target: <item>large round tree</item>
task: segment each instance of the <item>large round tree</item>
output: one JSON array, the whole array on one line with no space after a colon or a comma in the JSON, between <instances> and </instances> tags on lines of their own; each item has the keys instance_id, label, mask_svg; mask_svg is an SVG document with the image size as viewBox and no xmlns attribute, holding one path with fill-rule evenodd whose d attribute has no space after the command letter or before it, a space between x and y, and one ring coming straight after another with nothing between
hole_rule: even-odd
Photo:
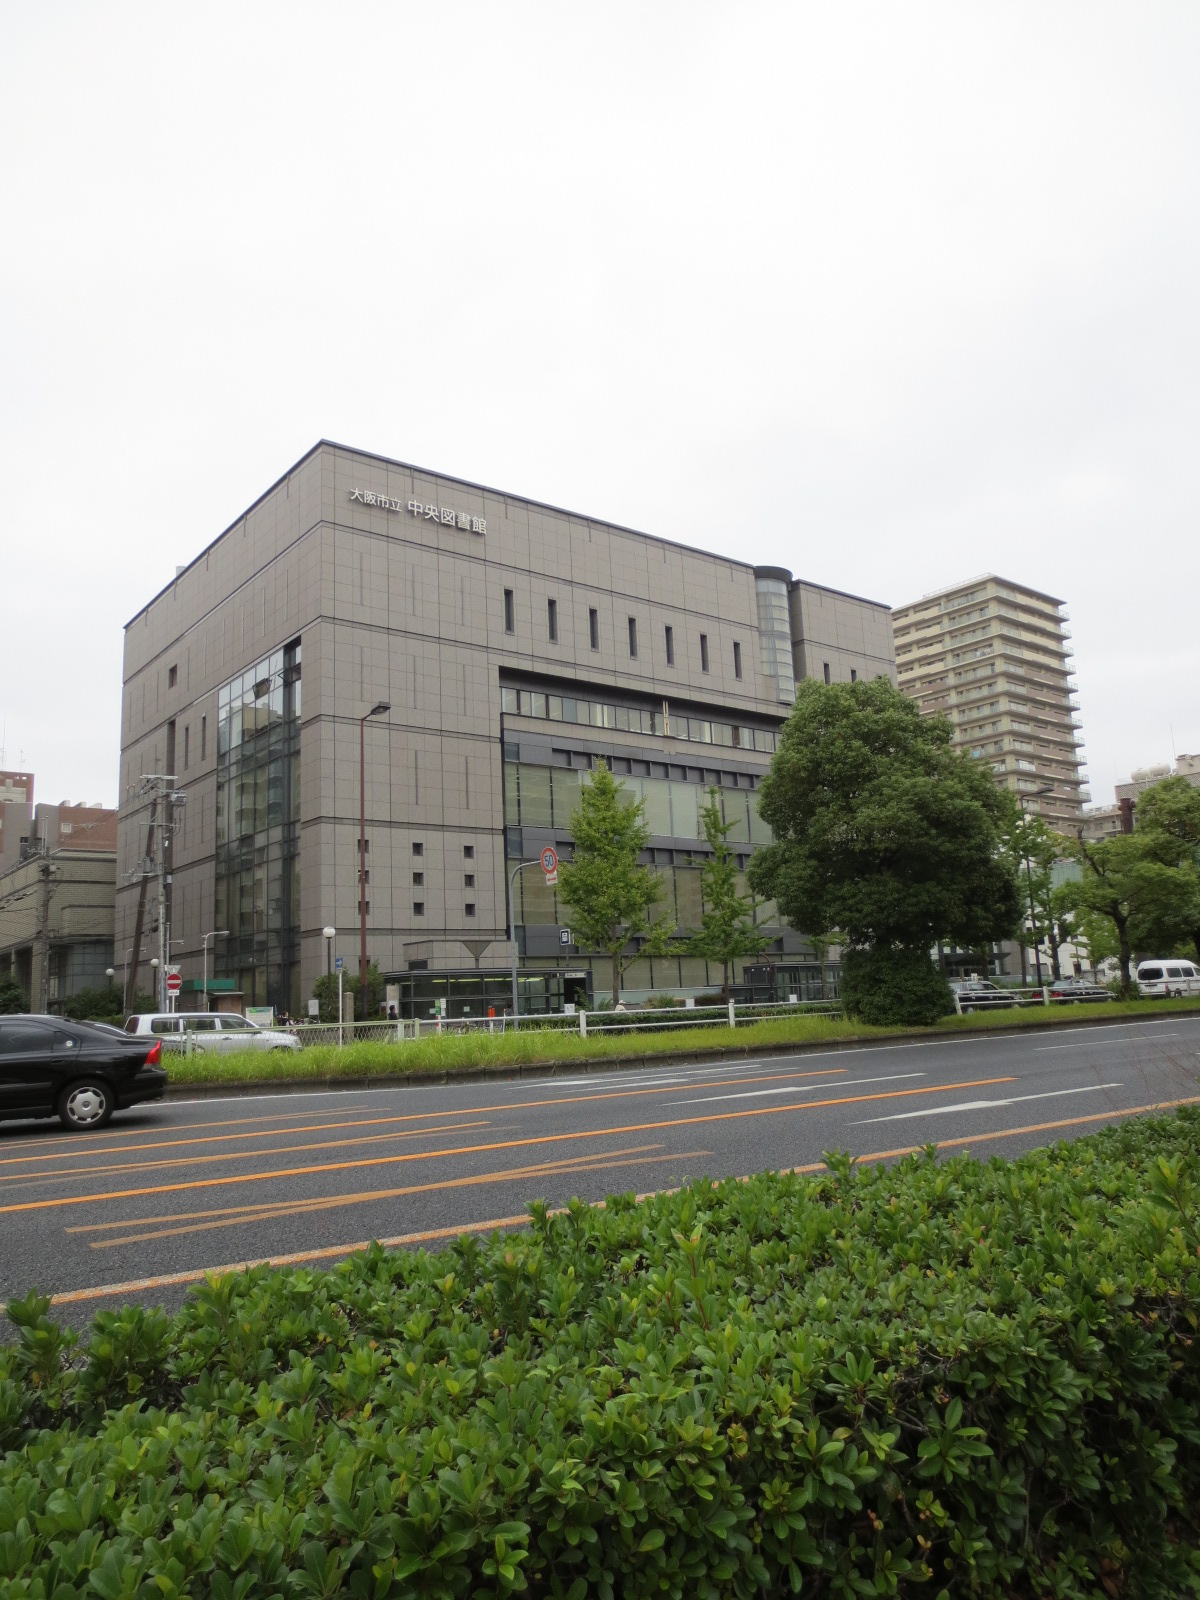
<instances>
[{"instance_id":1,"label":"large round tree","mask_svg":"<svg viewBox=\"0 0 1200 1600\"><path fill-rule=\"evenodd\" d=\"M774 900L793 926L811 936L843 943L843 993L848 1009L879 1023L928 1021L949 1007L948 988L929 955L938 940L970 948L1011 935L1020 921L1020 893L1000 839L1012 800L997 788L988 767L952 750L950 724L942 717L925 717L883 677L873 681L829 686L804 680L762 789L758 810L774 831L775 842L754 854L747 877L756 892Z\"/></svg>"}]
</instances>

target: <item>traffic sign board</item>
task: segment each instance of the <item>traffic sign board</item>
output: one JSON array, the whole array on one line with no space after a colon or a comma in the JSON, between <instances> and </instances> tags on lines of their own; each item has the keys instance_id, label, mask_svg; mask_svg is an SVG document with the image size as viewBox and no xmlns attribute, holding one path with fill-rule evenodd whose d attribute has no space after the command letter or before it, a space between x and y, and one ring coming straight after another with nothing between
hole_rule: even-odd
<instances>
[{"instance_id":1,"label":"traffic sign board","mask_svg":"<svg viewBox=\"0 0 1200 1600\"><path fill-rule=\"evenodd\" d=\"M570 928L560 927L558 931L558 936L560 944L567 946L571 945L572 939Z\"/></svg>"},{"instance_id":2,"label":"traffic sign board","mask_svg":"<svg viewBox=\"0 0 1200 1600\"><path fill-rule=\"evenodd\" d=\"M341 972L344 967L344 958L340 956L335 958L334 966L336 971Z\"/></svg>"},{"instance_id":3,"label":"traffic sign board","mask_svg":"<svg viewBox=\"0 0 1200 1600\"><path fill-rule=\"evenodd\" d=\"M166 988L168 993L173 995L177 994L181 991L182 981L181 977L178 972L169 972L166 978Z\"/></svg>"},{"instance_id":4,"label":"traffic sign board","mask_svg":"<svg viewBox=\"0 0 1200 1600\"><path fill-rule=\"evenodd\" d=\"M553 847L547 845L541 853L541 863L543 871L549 876L557 873L558 861L557 853Z\"/></svg>"}]
</instances>

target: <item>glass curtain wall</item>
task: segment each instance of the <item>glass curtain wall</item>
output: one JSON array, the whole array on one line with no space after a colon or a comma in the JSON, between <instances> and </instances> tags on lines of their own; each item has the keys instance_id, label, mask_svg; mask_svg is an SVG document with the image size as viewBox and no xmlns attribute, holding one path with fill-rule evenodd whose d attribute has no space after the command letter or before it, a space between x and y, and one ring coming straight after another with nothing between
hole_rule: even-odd
<instances>
[{"instance_id":1,"label":"glass curtain wall","mask_svg":"<svg viewBox=\"0 0 1200 1600\"><path fill-rule=\"evenodd\" d=\"M245 671L218 691L215 928L229 930L229 938L215 941L214 975L237 979L245 1005L266 1005L299 1014L299 780L301 689L301 646L296 640Z\"/></svg>"},{"instance_id":2,"label":"glass curtain wall","mask_svg":"<svg viewBox=\"0 0 1200 1600\"><path fill-rule=\"evenodd\" d=\"M625 776L620 779L631 800L642 800L652 837L672 844L654 848L655 865L664 885L656 914L674 919L682 933L696 927L703 912L699 858L707 853L698 814L709 798L706 786L674 780ZM583 770L547 767L507 759L504 765L506 834L509 852L508 871L517 863L512 853L522 842L515 830L525 828L569 830L572 815L578 805L581 780L588 776ZM550 927L569 924L569 911L539 872L520 873L516 881L514 915L521 941L526 927ZM771 840L771 829L759 818L756 790L720 789L724 820L734 825L728 839L732 847L746 854ZM755 917L771 938L780 934L780 920L774 902L758 901Z\"/></svg>"}]
</instances>

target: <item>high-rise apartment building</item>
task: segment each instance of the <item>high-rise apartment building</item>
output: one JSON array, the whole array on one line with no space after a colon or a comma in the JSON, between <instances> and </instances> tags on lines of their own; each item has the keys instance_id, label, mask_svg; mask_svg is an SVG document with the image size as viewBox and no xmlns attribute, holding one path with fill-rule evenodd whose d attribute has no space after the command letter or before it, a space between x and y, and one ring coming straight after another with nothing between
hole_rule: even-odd
<instances>
[{"instance_id":1,"label":"high-rise apartment building","mask_svg":"<svg viewBox=\"0 0 1200 1600\"><path fill-rule=\"evenodd\" d=\"M1025 586L989 574L926 596L892 611L898 685L927 714L944 713L952 722L955 746L990 764L998 780L1016 792L1052 826L1074 833L1083 820L1083 802L1090 799L1081 762L1081 719L1076 698L1065 603Z\"/></svg>"}]
</instances>

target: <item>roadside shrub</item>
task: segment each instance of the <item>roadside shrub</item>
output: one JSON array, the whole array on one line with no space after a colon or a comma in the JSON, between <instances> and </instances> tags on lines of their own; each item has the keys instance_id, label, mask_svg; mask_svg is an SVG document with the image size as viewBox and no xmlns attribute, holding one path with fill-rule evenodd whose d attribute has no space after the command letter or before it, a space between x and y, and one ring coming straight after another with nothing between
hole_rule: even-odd
<instances>
[{"instance_id":1,"label":"roadside shrub","mask_svg":"<svg viewBox=\"0 0 1200 1600\"><path fill-rule=\"evenodd\" d=\"M842 959L841 999L847 1015L874 1026L929 1025L955 1010L948 982L924 950L897 946L881 946L868 949L847 948Z\"/></svg>"},{"instance_id":2,"label":"roadside shrub","mask_svg":"<svg viewBox=\"0 0 1200 1600\"><path fill-rule=\"evenodd\" d=\"M1161 1600L1200 1593L1200 1242L1195 1191L1200 1115L1191 1110L1004 1162L916 1155L887 1170L830 1155L825 1174L693 1184L673 1195L533 1212L525 1234L464 1239L438 1255L364 1251L330 1272L259 1270L207 1280L173 1319L129 1309L100 1318L85 1345L56 1329L36 1296L10 1308L17 1342L0 1350L0 1565L11 1597L238 1595L675 1597L903 1595Z\"/></svg>"}]
</instances>

